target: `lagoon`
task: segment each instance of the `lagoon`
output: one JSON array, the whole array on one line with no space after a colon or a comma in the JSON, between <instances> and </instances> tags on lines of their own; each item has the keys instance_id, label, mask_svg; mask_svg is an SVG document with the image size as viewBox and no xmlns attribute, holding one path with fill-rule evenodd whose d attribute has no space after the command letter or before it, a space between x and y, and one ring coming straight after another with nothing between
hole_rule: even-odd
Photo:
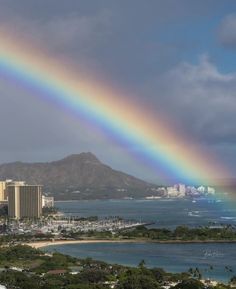
<instances>
[{"instance_id":1,"label":"lagoon","mask_svg":"<svg viewBox=\"0 0 236 289\"><path fill-rule=\"evenodd\" d=\"M44 248L44 250L51 252L57 251L62 253L81 258L90 257L97 260L131 266L137 266L141 260L145 260L146 266L151 267L160 267L170 272L182 272L186 271L191 267L195 268L198 267L205 278L211 278L215 280L228 281L232 276L236 275L236 244L225 243L221 244L216 243L208 244L168 244L146 243L91 243L89 244L79 244L57 245Z\"/></svg>"},{"instance_id":2,"label":"lagoon","mask_svg":"<svg viewBox=\"0 0 236 289\"><path fill-rule=\"evenodd\" d=\"M148 267L161 267L170 272L181 272L186 271L191 267L198 267L205 278L210 278L223 281L228 281L231 276L236 275L236 243L186 244L167 244L145 243L98 243L94 244L76 244L51 246L44 249L50 251L56 250L63 253L82 258L90 257L98 260L132 266L137 266L142 259L144 259ZM164 227L172 229L180 225L185 225L190 227L205 226L212 223L217 224L227 224L236 225L236 206L229 201L219 198L177 199L139 200L100 200L56 202L56 206L67 216L78 216L82 217L95 216L102 218L113 216L119 216L128 220L135 220L149 223L154 222L154 227Z\"/></svg>"}]
</instances>

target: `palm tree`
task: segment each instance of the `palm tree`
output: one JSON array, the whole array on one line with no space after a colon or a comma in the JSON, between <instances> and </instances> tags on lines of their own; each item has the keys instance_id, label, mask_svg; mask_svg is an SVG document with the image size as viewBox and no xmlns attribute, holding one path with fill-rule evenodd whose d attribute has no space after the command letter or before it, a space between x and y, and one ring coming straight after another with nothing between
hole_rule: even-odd
<instances>
[{"instance_id":1,"label":"palm tree","mask_svg":"<svg viewBox=\"0 0 236 289\"><path fill-rule=\"evenodd\" d=\"M145 263L146 264L144 259L142 259L138 266L140 269L141 267L141 269L145 267Z\"/></svg>"}]
</instances>

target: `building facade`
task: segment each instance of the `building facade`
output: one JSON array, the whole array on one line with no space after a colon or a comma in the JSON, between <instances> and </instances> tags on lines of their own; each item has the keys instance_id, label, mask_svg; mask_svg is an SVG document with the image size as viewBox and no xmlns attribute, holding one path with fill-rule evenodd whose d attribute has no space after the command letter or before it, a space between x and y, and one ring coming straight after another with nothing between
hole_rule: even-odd
<instances>
[{"instance_id":1,"label":"building facade","mask_svg":"<svg viewBox=\"0 0 236 289\"><path fill-rule=\"evenodd\" d=\"M48 197L43 195L42 198L42 205L43 209L45 207L49 208L54 207L54 197Z\"/></svg>"},{"instance_id":2,"label":"building facade","mask_svg":"<svg viewBox=\"0 0 236 289\"><path fill-rule=\"evenodd\" d=\"M0 204L7 203L8 199L8 192L7 187L11 185L25 185L25 182L23 181L14 181L10 179L8 179L4 181L0 181Z\"/></svg>"},{"instance_id":3,"label":"building facade","mask_svg":"<svg viewBox=\"0 0 236 289\"><path fill-rule=\"evenodd\" d=\"M184 197L186 194L186 188L185 184L179 184L179 195L180 197Z\"/></svg>"},{"instance_id":4,"label":"building facade","mask_svg":"<svg viewBox=\"0 0 236 289\"><path fill-rule=\"evenodd\" d=\"M20 219L23 218L37 218L41 217L42 213L42 186L34 185L29 185L21 184L17 183L19 184L15 184L9 185L7 186L8 200L8 213L9 217L14 218Z\"/></svg>"},{"instance_id":5,"label":"building facade","mask_svg":"<svg viewBox=\"0 0 236 289\"><path fill-rule=\"evenodd\" d=\"M7 185L6 181L0 181L0 202L8 200L7 199Z\"/></svg>"}]
</instances>

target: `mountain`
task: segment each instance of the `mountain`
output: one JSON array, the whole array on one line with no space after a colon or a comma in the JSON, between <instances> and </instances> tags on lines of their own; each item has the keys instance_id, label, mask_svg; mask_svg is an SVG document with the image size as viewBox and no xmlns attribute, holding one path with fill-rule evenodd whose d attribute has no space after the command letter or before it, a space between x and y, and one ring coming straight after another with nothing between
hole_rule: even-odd
<instances>
[{"instance_id":1,"label":"mountain","mask_svg":"<svg viewBox=\"0 0 236 289\"><path fill-rule=\"evenodd\" d=\"M150 195L150 190L153 186L153 185L129 175L113 169L99 161L97 157L90 152L71 155L61 160L47 163L29 163L17 162L0 165L0 179L5 180L3 179L23 180L30 184L42 184L44 187L44 191L58 199L62 200L71 199L90 199L111 198L134 197L138 197Z\"/></svg>"}]
</instances>

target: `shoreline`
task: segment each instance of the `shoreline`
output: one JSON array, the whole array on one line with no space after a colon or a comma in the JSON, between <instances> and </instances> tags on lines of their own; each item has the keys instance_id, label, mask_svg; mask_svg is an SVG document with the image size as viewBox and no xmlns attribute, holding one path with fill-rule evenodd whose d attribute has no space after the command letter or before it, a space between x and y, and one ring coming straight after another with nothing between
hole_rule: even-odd
<instances>
[{"instance_id":1,"label":"shoreline","mask_svg":"<svg viewBox=\"0 0 236 289\"><path fill-rule=\"evenodd\" d=\"M179 240L167 240L165 241L141 239L120 239L114 240L110 239L82 239L80 240L70 240L48 241L41 241L35 242L23 243L23 245L27 245L36 249L38 249L50 246L61 245L80 244L111 243L147 243L166 244L203 244L226 243L224 244L231 243L236 243L236 240L185 240L187 241Z\"/></svg>"},{"instance_id":2,"label":"shoreline","mask_svg":"<svg viewBox=\"0 0 236 289\"><path fill-rule=\"evenodd\" d=\"M36 249L39 249L45 247L57 245L61 245L76 244L84 244L103 243L134 243L138 241L134 240L115 240L99 239L95 239L93 240L89 239L86 239L82 240L69 240L51 241L33 242L29 243L25 243L22 245L27 245Z\"/></svg>"},{"instance_id":3,"label":"shoreline","mask_svg":"<svg viewBox=\"0 0 236 289\"><path fill-rule=\"evenodd\" d=\"M70 199L60 200L58 199L54 200L54 203L68 202L72 202L89 201L128 201L136 201L145 200L149 201L156 200L181 200L185 199L190 200L195 200L195 198L187 197L181 197L183 198L175 197L168 197L170 198L165 197L149 198L148 199L145 197L135 198L130 197L126 198L101 198L83 199ZM149 197L148 195L147 197Z\"/></svg>"}]
</instances>

